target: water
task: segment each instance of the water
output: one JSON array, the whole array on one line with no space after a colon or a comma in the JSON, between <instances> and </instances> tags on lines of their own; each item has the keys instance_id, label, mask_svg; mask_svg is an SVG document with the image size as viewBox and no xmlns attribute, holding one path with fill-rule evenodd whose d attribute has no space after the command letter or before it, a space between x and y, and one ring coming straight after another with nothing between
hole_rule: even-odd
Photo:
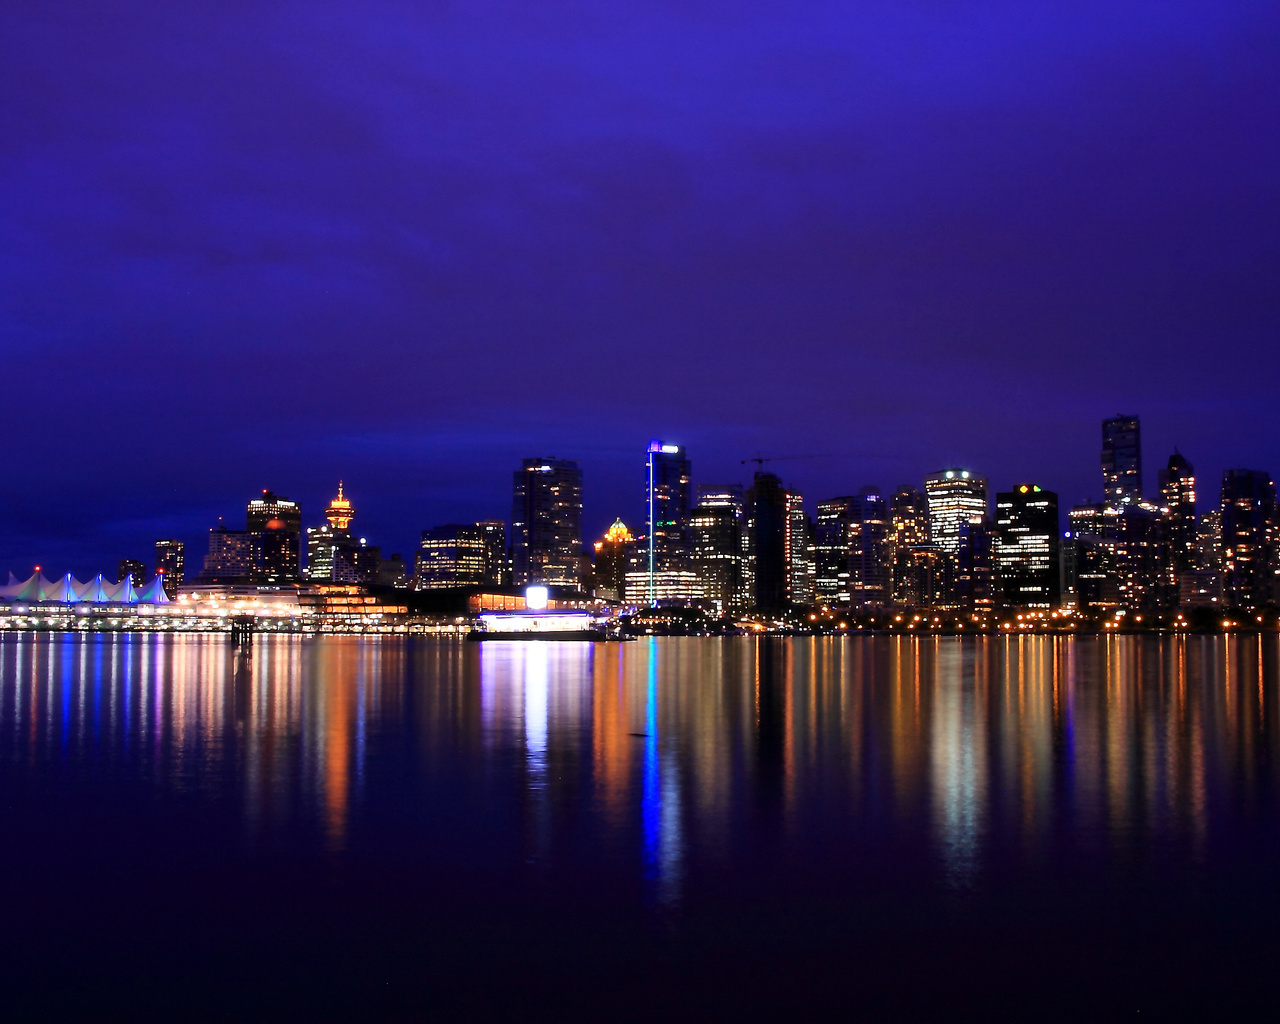
<instances>
[{"instance_id":1,"label":"water","mask_svg":"<svg viewBox=\"0 0 1280 1024\"><path fill-rule=\"evenodd\" d=\"M1280 639L1269 637L921 639L656 639L627 644L470 644L416 640L260 638L246 655L216 637L41 636L0 640L0 992L16 1016L344 1019L766 1017L824 1012L875 1019L1004 1015L1025 1018L1243 1013L1265 996L1280 937L1280 825L1276 763Z\"/></svg>"}]
</instances>

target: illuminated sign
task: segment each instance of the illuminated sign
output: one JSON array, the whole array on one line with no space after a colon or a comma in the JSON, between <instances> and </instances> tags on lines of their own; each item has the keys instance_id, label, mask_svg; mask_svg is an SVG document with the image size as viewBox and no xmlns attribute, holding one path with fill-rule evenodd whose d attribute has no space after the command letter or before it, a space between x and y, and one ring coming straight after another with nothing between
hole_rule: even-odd
<instances>
[{"instance_id":1,"label":"illuminated sign","mask_svg":"<svg viewBox=\"0 0 1280 1024\"><path fill-rule=\"evenodd\" d=\"M526 607L530 610L543 610L547 608L549 596L548 588L544 586L529 586L526 590Z\"/></svg>"}]
</instances>

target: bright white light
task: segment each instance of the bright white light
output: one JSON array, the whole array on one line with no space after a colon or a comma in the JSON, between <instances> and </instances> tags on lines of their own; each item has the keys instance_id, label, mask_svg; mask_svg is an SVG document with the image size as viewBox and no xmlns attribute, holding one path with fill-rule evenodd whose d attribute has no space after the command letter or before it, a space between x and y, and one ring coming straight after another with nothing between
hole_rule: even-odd
<instances>
[{"instance_id":1,"label":"bright white light","mask_svg":"<svg viewBox=\"0 0 1280 1024\"><path fill-rule=\"evenodd\" d=\"M674 454L679 452L679 446L673 445L661 445L661 453Z\"/></svg>"},{"instance_id":2,"label":"bright white light","mask_svg":"<svg viewBox=\"0 0 1280 1024\"><path fill-rule=\"evenodd\" d=\"M529 586L526 590L526 607L530 610L543 610L547 608L549 595L547 587L543 586Z\"/></svg>"}]
</instances>

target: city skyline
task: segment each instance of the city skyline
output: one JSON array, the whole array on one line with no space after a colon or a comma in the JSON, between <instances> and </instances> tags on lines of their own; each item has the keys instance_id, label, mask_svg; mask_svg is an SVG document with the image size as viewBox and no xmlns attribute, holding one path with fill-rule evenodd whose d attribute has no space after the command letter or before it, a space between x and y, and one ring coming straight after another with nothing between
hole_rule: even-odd
<instances>
[{"instance_id":1,"label":"city skyline","mask_svg":"<svg viewBox=\"0 0 1280 1024\"><path fill-rule=\"evenodd\" d=\"M1067 505L1099 495L1094 455L1097 420L1135 409L1144 415L1148 468L1179 446L1208 479L1233 466L1280 468L1276 277L1277 200L1280 12L1256 5L1198 2L1029 9L977 3L963 12L910 6L669 9L623 4L590 13L554 2L540 12L327 5L257 14L175 2L157 19L152 6L124 0L108 16L58 19L22 1L0 10L1 87L10 100L0 112L0 346L5 358L8 493L0 511L0 565L42 561L84 571L146 554L154 537L193 539L263 486L294 497L313 516L345 477L370 535L390 550L409 550L422 527L506 515L505 468L536 451L575 458L585 473L588 536L599 536L617 514L638 518L633 451L653 436L687 446L701 480L750 482L738 463L755 455L833 455L778 466L806 497L892 489L943 466L970 465L999 487L1039 479ZM1215 372L1225 352L1248 358L1243 371Z\"/></svg>"}]
</instances>

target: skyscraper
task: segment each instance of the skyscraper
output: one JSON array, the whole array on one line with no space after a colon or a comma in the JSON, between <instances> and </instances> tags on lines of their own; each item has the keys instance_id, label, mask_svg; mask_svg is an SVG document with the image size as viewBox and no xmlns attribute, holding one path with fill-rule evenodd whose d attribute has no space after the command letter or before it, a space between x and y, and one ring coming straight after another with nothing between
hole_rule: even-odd
<instances>
[{"instance_id":1,"label":"skyscraper","mask_svg":"<svg viewBox=\"0 0 1280 1024\"><path fill-rule=\"evenodd\" d=\"M741 590L741 503L737 504L697 504L690 517L693 568L699 579L705 599L714 602L721 612L736 609L740 604Z\"/></svg>"},{"instance_id":2,"label":"skyscraper","mask_svg":"<svg viewBox=\"0 0 1280 1024\"><path fill-rule=\"evenodd\" d=\"M958 468L937 471L925 478L925 491L928 501L931 539L953 563L958 555L961 526L976 516L986 516L988 512L987 479L979 474Z\"/></svg>"},{"instance_id":3,"label":"skyscraper","mask_svg":"<svg viewBox=\"0 0 1280 1024\"><path fill-rule=\"evenodd\" d=\"M163 576L163 589L172 601L176 597L184 581L185 546L182 541L173 539L156 540L156 573Z\"/></svg>"},{"instance_id":4,"label":"skyscraper","mask_svg":"<svg viewBox=\"0 0 1280 1024\"><path fill-rule=\"evenodd\" d=\"M582 561L582 472L575 461L558 459L526 458L513 476L513 501L511 537L513 582L517 585L544 584L577 588L580 584Z\"/></svg>"},{"instance_id":5,"label":"skyscraper","mask_svg":"<svg viewBox=\"0 0 1280 1024\"><path fill-rule=\"evenodd\" d=\"M259 535L261 548L260 564L257 571L257 577L261 582L274 583L294 582L300 578L301 541L302 531L300 505L290 499L279 497L269 490L264 490L261 496L248 502L246 510L246 531Z\"/></svg>"},{"instance_id":6,"label":"skyscraper","mask_svg":"<svg viewBox=\"0 0 1280 1024\"><path fill-rule=\"evenodd\" d=\"M1193 466L1175 449L1165 469L1160 472L1161 505L1166 509L1166 539L1173 570L1176 575L1196 567L1198 545L1196 511L1196 484Z\"/></svg>"},{"instance_id":7,"label":"skyscraper","mask_svg":"<svg viewBox=\"0 0 1280 1024\"><path fill-rule=\"evenodd\" d=\"M486 539L482 527L471 524L447 524L422 531L420 545L416 558L414 588L418 590L477 586L485 583Z\"/></svg>"},{"instance_id":8,"label":"skyscraper","mask_svg":"<svg viewBox=\"0 0 1280 1024\"><path fill-rule=\"evenodd\" d=\"M117 580L122 581L128 576L132 575L135 587L140 589L145 582L145 567L142 562L134 559L123 559L118 562L117 571Z\"/></svg>"},{"instance_id":9,"label":"skyscraper","mask_svg":"<svg viewBox=\"0 0 1280 1024\"><path fill-rule=\"evenodd\" d=\"M510 584L510 569L507 550L507 526L504 520L483 520L476 524L485 538L485 555L484 584L492 586L503 586Z\"/></svg>"},{"instance_id":10,"label":"skyscraper","mask_svg":"<svg viewBox=\"0 0 1280 1024\"><path fill-rule=\"evenodd\" d=\"M789 491L785 495L786 513L785 534L786 590L788 602L797 605L809 605L814 599L813 533L812 524L803 507L803 498L799 492Z\"/></svg>"},{"instance_id":11,"label":"skyscraper","mask_svg":"<svg viewBox=\"0 0 1280 1024\"><path fill-rule=\"evenodd\" d=\"M818 502L814 530L815 598L826 604L844 607L849 605L851 597L849 560L851 548L851 529L858 499L853 496L843 496Z\"/></svg>"},{"instance_id":12,"label":"skyscraper","mask_svg":"<svg viewBox=\"0 0 1280 1024\"><path fill-rule=\"evenodd\" d=\"M208 551L204 558L202 570L198 577L201 583L239 584L253 582L261 565L261 548L259 535L248 531L232 530L221 524L210 530Z\"/></svg>"},{"instance_id":13,"label":"skyscraper","mask_svg":"<svg viewBox=\"0 0 1280 1024\"><path fill-rule=\"evenodd\" d=\"M1227 607L1256 610L1275 598L1274 578L1276 566L1276 490L1268 472L1235 468L1224 472L1221 496L1222 585L1224 602Z\"/></svg>"},{"instance_id":14,"label":"skyscraper","mask_svg":"<svg viewBox=\"0 0 1280 1024\"><path fill-rule=\"evenodd\" d=\"M1140 502L1143 494L1140 430L1139 416L1119 415L1102 421L1102 448L1101 457L1105 502L1109 506Z\"/></svg>"},{"instance_id":15,"label":"skyscraper","mask_svg":"<svg viewBox=\"0 0 1280 1024\"><path fill-rule=\"evenodd\" d=\"M889 498L891 553L890 595L892 602L899 605L926 606L931 603L927 598L931 593L947 591L938 564L941 552L931 544L927 495L913 485L903 484ZM928 554L919 554L924 548L929 548Z\"/></svg>"},{"instance_id":16,"label":"skyscraper","mask_svg":"<svg viewBox=\"0 0 1280 1024\"><path fill-rule=\"evenodd\" d=\"M996 503L994 559L1000 605L1011 608L1056 608L1060 602L1060 575L1057 495L1032 484L1023 484L1010 491L997 494Z\"/></svg>"},{"instance_id":17,"label":"skyscraper","mask_svg":"<svg viewBox=\"0 0 1280 1024\"><path fill-rule=\"evenodd\" d=\"M646 452L645 489L649 584L648 599L656 600L656 575L661 572L689 571L691 548L689 524L691 465L683 446L664 443L657 439L650 441Z\"/></svg>"},{"instance_id":18,"label":"skyscraper","mask_svg":"<svg viewBox=\"0 0 1280 1024\"><path fill-rule=\"evenodd\" d=\"M751 606L765 611L782 611L787 605L787 561L786 557L787 495L778 477L772 473L757 471L744 499L744 512L747 556L744 568L748 574Z\"/></svg>"},{"instance_id":19,"label":"skyscraper","mask_svg":"<svg viewBox=\"0 0 1280 1024\"><path fill-rule=\"evenodd\" d=\"M626 578L629 547L635 539L620 518L615 520L601 539L594 544L593 583L592 591L594 596L606 600L621 602L626 595Z\"/></svg>"}]
</instances>

